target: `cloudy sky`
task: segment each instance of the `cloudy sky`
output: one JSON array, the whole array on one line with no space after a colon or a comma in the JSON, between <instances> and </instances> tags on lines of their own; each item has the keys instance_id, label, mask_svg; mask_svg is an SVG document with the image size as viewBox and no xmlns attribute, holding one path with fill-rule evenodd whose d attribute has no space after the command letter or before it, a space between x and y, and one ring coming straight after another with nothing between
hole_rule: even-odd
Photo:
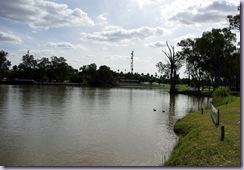
<instances>
[{"instance_id":1,"label":"cloudy sky","mask_svg":"<svg viewBox=\"0 0 244 170\"><path fill-rule=\"evenodd\" d=\"M134 72L155 74L157 70L155 66L157 62L161 61L165 63L166 59L162 51L166 49L165 42L167 41L178 49L176 45L181 39L200 37L204 31L209 31L213 28L217 28L228 27L227 15L237 15L237 7L240 1L236 0L206 0L202 1L192 0L65 0L0 0L0 45L1 49L9 53L8 58L12 63L12 65L18 65L21 61L22 56L29 50L32 55L37 59L44 57L58 56L66 58L68 63L77 69L84 65L96 63L98 67L105 64L115 71L119 70L125 72L130 71L130 61L131 52L134 51ZM184 72L182 69L180 76L183 77Z\"/></svg>"}]
</instances>

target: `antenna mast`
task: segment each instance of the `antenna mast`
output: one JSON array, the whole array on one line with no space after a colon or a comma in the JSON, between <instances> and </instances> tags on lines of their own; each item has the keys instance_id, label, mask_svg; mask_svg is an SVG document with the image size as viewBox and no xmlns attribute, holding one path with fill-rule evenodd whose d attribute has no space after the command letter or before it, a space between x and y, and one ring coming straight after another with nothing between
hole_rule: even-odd
<instances>
[{"instance_id":1,"label":"antenna mast","mask_svg":"<svg viewBox=\"0 0 244 170\"><path fill-rule=\"evenodd\" d=\"M132 51L131 56L131 72L133 75L133 59L134 51Z\"/></svg>"}]
</instances>

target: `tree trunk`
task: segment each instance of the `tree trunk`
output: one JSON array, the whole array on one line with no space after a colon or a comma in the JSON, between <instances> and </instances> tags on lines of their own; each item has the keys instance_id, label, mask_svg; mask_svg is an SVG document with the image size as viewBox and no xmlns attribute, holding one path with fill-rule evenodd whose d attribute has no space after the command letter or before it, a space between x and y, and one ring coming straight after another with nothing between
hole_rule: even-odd
<instances>
[{"instance_id":1,"label":"tree trunk","mask_svg":"<svg viewBox=\"0 0 244 170\"><path fill-rule=\"evenodd\" d=\"M170 94L175 94L175 86L176 72L173 67L172 69L171 67L171 72L170 77L171 75L170 80L171 78L170 90Z\"/></svg>"},{"instance_id":2,"label":"tree trunk","mask_svg":"<svg viewBox=\"0 0 244 170\"><path fill-rule=\"evenodd\" d=\"M212 82L211 79L209 79L208 90L211 91L211 86Z\"/></svg>"},{"instance_id":3,"label":"tree trunk","mask_svg":"<svg viewBox=\"0 0 244 170\"><path fill-rule=\"evenodd\" d=\"M190 73L188 73L188 85L190 88Z\"/></svg>"}]
</instances>

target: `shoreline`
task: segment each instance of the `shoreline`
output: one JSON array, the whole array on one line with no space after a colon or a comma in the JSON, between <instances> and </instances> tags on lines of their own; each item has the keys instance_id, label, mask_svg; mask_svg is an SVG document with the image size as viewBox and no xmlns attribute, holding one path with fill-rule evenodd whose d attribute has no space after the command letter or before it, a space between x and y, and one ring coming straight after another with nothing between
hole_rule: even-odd
<instances>
[{"instance_id":1,"label":"shoreline","mask_svg":"<svg viewBox=\"0 0 244 170\"><path fill-rule=\"evenodd\" d=\"M226 127L225 133L225 137L224 141L220 141L220 127L216 128L213 123L211 119L210 112L209 108L203 110L203 114L199 111L191 112L182 118L177 120L174 126L174 130L175 134L180 138L171 153L170 156L162 166L168 167L172 166L176 167L185 166L233 166L237 167L241 165L240 162L240 120L240 97L235 97L234 101L229 101L228 105L224 104L217 106L220 111L220 125ZM228 98L223 100L229 100Z\"/></svg>"}]
</instances>

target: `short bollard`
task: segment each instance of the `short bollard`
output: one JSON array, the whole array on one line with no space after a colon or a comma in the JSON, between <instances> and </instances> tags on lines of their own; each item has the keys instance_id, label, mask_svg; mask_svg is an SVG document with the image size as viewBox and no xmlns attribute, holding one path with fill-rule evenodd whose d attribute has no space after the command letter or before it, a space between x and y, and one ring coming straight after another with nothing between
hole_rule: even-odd
<instances>
[{"instance_id":1,"label":"short bollard","mask_svg":"<svg viewBox=\"0 0 244 170\"><path fill-rule=\"evenodd\" d=\"M221 126L221 141L224 141L225 134L224 130L225 132L224 127L225 126Z\"/></svg>"}]
</instances>

